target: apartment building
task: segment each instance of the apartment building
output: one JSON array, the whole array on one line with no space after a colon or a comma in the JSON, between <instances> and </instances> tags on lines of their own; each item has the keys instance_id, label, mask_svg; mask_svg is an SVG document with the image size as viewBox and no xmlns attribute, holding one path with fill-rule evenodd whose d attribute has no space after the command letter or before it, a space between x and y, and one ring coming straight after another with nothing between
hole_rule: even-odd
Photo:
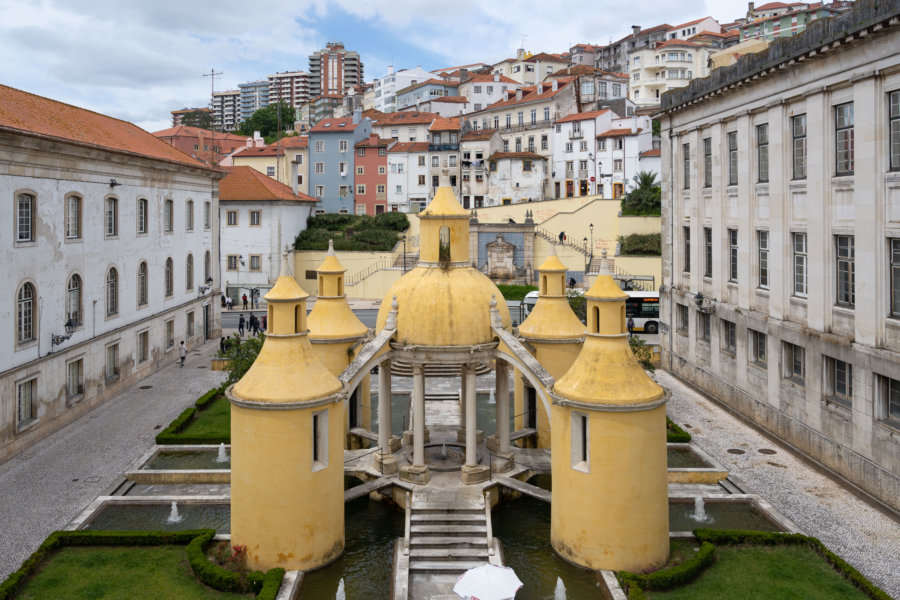
<instances>
[{"instance_id":1,"label":"apartment building","mask_svg":"<svg viewBox=\"0 0 900 600\"><path fill-rule=\"evenodd\" d=\"M294 108L298 108L310 100L310 74L300 70L295 71L280 72L267 76L269 85L268 94L268 103L275 103L282 101Z\"/></svg>"},{"instance_id":2,"label":"apartment building","mask_svg":"<svg viewBox=\"0 0 900 600\"><path fill-rule=\"evenodd\" d=\"M375 215L390 211L388 204L388 151L391 146L398 143L394 140L381 138L376 135L370 135L365 139L356 143L355 148L353 183L355 187L355 194L354 199L355 207L354 212L358 215ZM393 169L399 171L404 169L404 165L398 162L389 166ZM394 185L403 185L398 182Z\"/></svg>"},{"instance_id":3,"label":"apartment building","mask_svg":"<svg viewBox=\"0 0 900 600\"><path fill-rule=\"evenodd\" d=\"M268 80L261 80L257 81L244 83L238 85L240 93L240 107L239 120L244 121L251 117L253 113L269 104L269 84Z\"/></svg>"},{"instance_id":4,"label":"apartment building","mask_svg":"<svg viewBox=\"0 0 900 600\"><path fill-rule=\"evenodd\" d=\"M397 91L433 78L433 74L418 66L411 69L402 69L395 72L393 66L388 66L386 76L373 80L373 109L385 113L390 113L398 110L397 97Z\"/></svg>"},{"instance_id":5,"label":"apartment building","mask_svg":"<svg viewBox=\"0 0 900 600\"><path fill-rule=\"evenodd\" d=\"M811 23L803 33L713 72L710 77L662 96L663 242L662 346L664 366L894 509L900 508L900 5L860 0L849 14Z\"/></svg>"},{"instance_id":6,"label":"apartment building","mask_svg":"<svg viewBox=\"0 0 900 600\"><path fill-rule=\"evenodd\" d=\"M636 105L643 106L658 105L662 94L669 90L684 87L693 79L706 77L709 73L709 61L711 56L720 50L721 46L702 43L694 37L687 39L674 39L663 42L656 42L642 48L629 52L630 78L630 98Z\"/></svg>"},{"instance_id":7,"label":"apartment building","mask_svg":"<svg viewBox=\"0 0 900 600\"><path fill-rule=\"evenodd\" d=\"M221 131L233 131L237 129L240 123L240 102L241 90L227 90L229 91L216 92L212 94L211 102L214 121L216 128Z\"/></svg>"},{"instance_id":8,"label":"apartment building","mask_svg":"<svg viewBox=\"0 0 900 600\"><path fill-rule=\"evenodd\" d=\"M309 58L309 93L310 97L335 94L341 96L345 94L347 89L356 87L364 82L364 66L357 52L347 50L340 41L326 43L326 47L313 53Z\"/></svg>"},{"instance_id":9,"label":"apartment building","mask_svg":"<svg viewBox=\"0 0 900 600\"><path fill-rule=\"evenodd\" d=\"M393 212L418 212L426 207L429 197L429 191L428 142L396 142L388 148L388 211Z\"/></svg>"},{"instance_id":10,"label":"apartment building","mask_svg":"<svg viewBox=\"0 0 900 600\"><path fill-rule=\"evenodd\" d=\"M461 137L461 171L460 198L464 208L479 208L492 204L488 196L489 191L490 157L502 151L502 140L498 132L492 128L466 131Z\"/></svg>"},{"instance_id":11,"label":"apartment building","mask_svg":"<svg viewBox=\"0 0 900 600\"><path fill-rule=\"evenodd\" d=\"M176 127L154 132L153 135L192 157L211 165L218 165L225 155L230 154L246 145L246 138L237 135L212 131L200 128L181 125Z\"/></svg>"},{"instance_id":12,"label":"apartment building","mask_svg":"<svg viewBox=\"0 0 900 600\"><path fill-rule=\"evenodd\" d=\"M568 60L560 56L542 52L536 54L532 54L520 48L517 52L515 58L505 59L493 65L492 73L509 78L525 86L534 85L542 81L549 75L558 70L563 69L569 66Z\"/></svg>"},{"instance_id":13,"label":"apartment building","mask_svg":"<svg viewBox=\"0 0 900 600\"><path fill-rule=\"evenodd\" d=\"M371 135L371 122L358 111L351 117L324 119L309 130L309 188L313 197L320 202L316 212L351 214L355 209L354 190L355 145Z\"/></svg>"},{"instance_id":14,"label":"apartment building","mask_svg":"<svg viewBox=\"0 0 900 600\"><path fill-rule=\"evenodd\" d=\"M503 98L503 93L507 91L514 91L522 87L522 84L513 79L501 75L497 73L468 75L468 72L464 72L460 79L458 94L467 100L466 107L462 112L479 111L486 107L491 105Z\"/></svg>"}]
</instances>

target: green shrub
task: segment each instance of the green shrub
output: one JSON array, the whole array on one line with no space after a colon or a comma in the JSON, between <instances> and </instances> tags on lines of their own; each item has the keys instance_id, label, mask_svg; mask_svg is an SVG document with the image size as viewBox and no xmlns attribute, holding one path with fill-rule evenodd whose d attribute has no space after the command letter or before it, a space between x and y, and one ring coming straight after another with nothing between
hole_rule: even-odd
<instances>
[{"instance_id":1,"label":"green shrub","mask_svg":"<svg viewBox=\"0 0 900 600\"><path fill-rule=\"evenodd\" d=\"M661 188L656 181L655 173L642 171L636 174L633 179L636 187L621 200L621 211L623 216L661 216Z\"/></svg>"},{"instance_id":2,"label":"green shrub","mask_svg":"<svg viewBox=\"0 0 900 600\"><path fill-rule=\"evenodd\" d=\"M583 294L578 292L573 289L568 289L566 293L571 309L582 323L586 323L587 309L586 299Z\"/></svg>"},{"instance_id":3,"label":"green shrub","mask_svg":"<svg viewBox=\"0 0 900 600\"><path fill-rule=\"evenodd\" d=\"M703 542L698 552L692 557L679 565L666 568L647 574L638 574L622 571L618 574L620 581L628 590L628 600L638 600L646 597L642 590L663 590L686 584L693 580L714 561L715 547L712 543Z\"/></svg>"},{"instance_id":4,"label":"green shrub","mask_svg":"<svg viewBox=\"0 0 900 600\"><path fill-rule=\"evenodd\" d=\"M652 363L652 353L651 349L642 338L635 336L630 336L628 340L630 348L635 357L644 369L654 373L655 369Z\"/></svg>"},{"instance_id":5,"label":"green shrub","mask_svg":"<svg viewBox=\"0 0 900 600\"><path fill-rule=\"evenodd\" d=\"M692 437L689 433L685 431L666 416L667 442L670 443L686 443L691 441Z\"/></svg>"},{"instance_id":6,"label":"green shrub","mask_svg":"<svg viewBox=\"0 0 900 600\"><path fill-rule=\"evenodd\" d=\"M375 216L375 223L380 228L391 230L397 232L401 232L407 230L410 225L406 213L398 212L386 212Z\"/></svg>"},{"instance_id":7,"label":"green shrub","mask_svg":"<svg viewBox=\"0 0 900 600\"><path fill-rule=\"evenodd\" d=\"M195 404L196 409L201 410L205 409L208 405L214 401L223 390L220 388L215 388L210 390L198 399Z\"/></svg>"},{"instance_id":8,"label":"green shrub","mask_svg":"<svg viewBox=\"0 0 900 600\"><path fill-rule=\"evenodd\" d=\"M538 288L534 286L522 285L515 285L497 284L497 287L505 300L514 301L519 301L523 300L526 294L532 291L537 291Z\"/></svg>"},{"instance_id":9,"label":"green shrub","mask_svg":"<svg viewBox=\"0 0 900 600\"><path fill-rule=\"evenodd\" d=\"M257 595L257 600L275 600L285 575L285 570L282 568L273 568L265 573L260 590Z\"/></svg>"},{"instance_id":10,"label":"green shrub","mask_svg":"<svg viewBox=\"0 0 900 600\"><path fill-rule=\"evenodd\" d=\"M366 215L327 214L310 217L307 222L307 228L295 237L294 246L295 250L327 250L329 241L333 239L335 250L348 251L391 251L398 241L397 233L407 230L410 224L405 213L383 213L374 217Z\"/></svg>"},{"instance_id":11,"label":"green shrub","mask_svg":"<svg viewBox=\"0 0 900 600\"><path fill-rule=\"evenodd\" d=\"M649 234L631 234L627 236L619 236L618 240L621 244L620 249L620 255L652 256L661 256L661 233L651 233Z\"/></svg>"}]
</instances>

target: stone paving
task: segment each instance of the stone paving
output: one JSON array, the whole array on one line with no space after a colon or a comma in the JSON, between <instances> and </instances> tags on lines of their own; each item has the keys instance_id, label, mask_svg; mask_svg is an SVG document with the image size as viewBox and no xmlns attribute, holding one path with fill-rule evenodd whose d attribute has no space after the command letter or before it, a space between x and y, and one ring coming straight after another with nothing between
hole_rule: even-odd
<instances>
[{"instance_id":1,"label":"stone paving","mask_svg":"<svg viewBox=\"0 0 900 600\"><path fill-rule=\"evenodd\" d=\"M717 404L666 372L656 371L654 378L673 393L666 409L670 418L690 432L695 443L714 457L749 487L781 512L807 534L818 539L894 598L900 598L900 524L854 494L836 481L797 457L788 449L750 427ZM759 449L775 450L775 454L760 454ZM744 450L744 454L728 453L729 449Z\"/></svg>"},{"instance_id":2,"label":"stone paving","mask_svg":"<svg viewBox=\"0 0 900 600\"><path fill-rule=\"evenodd\" d=\"M225 373L209 370L210 359L218 347L217 342L210 342L188 354L185 367L179 367L176 358L168 365L17 456L0 465L0 580L4 579L26 559L52 531L61 529L99 495L107 493L122 474L153 446L157 425L163 428L201 395L224 380ZM139 389L149 384L153 389Z\"/></svg>"}]
</instances>

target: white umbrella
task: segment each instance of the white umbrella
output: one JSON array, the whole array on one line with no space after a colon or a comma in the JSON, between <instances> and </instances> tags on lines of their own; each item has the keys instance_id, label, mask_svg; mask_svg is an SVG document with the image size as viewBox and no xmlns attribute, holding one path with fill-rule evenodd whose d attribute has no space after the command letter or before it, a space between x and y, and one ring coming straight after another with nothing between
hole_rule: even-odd
<instances>
[{"instance_id":1,"label":"white umbrella","mask_svg":"<svg viewBox=\"0 0 900 600\"><path fill-rule=\"evenodd\" d=\"M470 569L461 575L454 587L453 591L462 598L474 600L513 600L517 591L523 585L512 568L489 564L486 564Z\"/></svg>"}]
</instances>

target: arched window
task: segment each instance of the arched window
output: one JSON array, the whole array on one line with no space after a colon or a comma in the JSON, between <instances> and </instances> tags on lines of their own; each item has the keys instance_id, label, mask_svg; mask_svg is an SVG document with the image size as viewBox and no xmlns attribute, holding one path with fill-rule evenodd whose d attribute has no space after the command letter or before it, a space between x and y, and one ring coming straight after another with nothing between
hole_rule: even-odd
<instances>
[{"instance_id":1,"label":"arched window","mask_svg":"<svg viewBox=\"0 0 900 600\"><path fill-rule=\"evenodd\" d=\"M165 265L165 297L172 297L174 288L173 281L173 262L171 258L167 258Z\"/></svg>"},{"instance_id":2,"label":"arched window","mask_svg":"<svg viewBox=\"0 0 900 600\"><path fill-rule=\"evenodd\" d=\"M211 203L207 201L204 204L204 228L209 230L211 223Z\"/></svg>"},{"instance_id":3,"label":"arched window","mask_svg":"<svg viewBox=\"0 0 900 600\"><path fill-rule=\"evenodd\" d=\"M118 312L118 274L115 267L111 267L107 273L106 282L106 290L107 316L115 316Z\"/></svg>"},{"instance_id":4,"label":"arched window","mask_svg":"<svg viewBox=\"0 0 900 600\"><path fill-rule=\"evenodd\" d=\"M137 279L138 291L137 289L138 297L138 306L145 306L148 302L148 268L146 262L142 261L139 265Z\"/></svg>"},{"instance_id":5,"label":"arched window","mask_svg":"<svg viewBox=\"0 0 900 600\"><path fill-rule=\"evenodd\" d=\"M17 295L17 343L22 344L35 340L34 317L34 303L36 295L34 286L30 283L26 283L21 286Z\"/></svg>"},{"instance_id":6,"label":"arched window","mask_svg":"<svg viewBox=\"0 0 900 600\"><path fill-rule=\"evenodd\" d=\"M439 261L442 263L450 263L450 232L449 227L445 225L440 228L439 233Z\"/></svg>"},{"instance_id":7,"label":"arched window","mask_svg":"<svg viewBox=\"0 0 900 600\"><path fill-rule=\"evenodd\" d=\"M76 239L81 238L82 222L82 200L80 196L72 194L66 198L65 221L65 235L67 239Z\"/></svg>"},{"instance_id":8,"label":"arched window","mask_svg":"<svg viewBox=\"0 0 900 600\"><path fill-rule=\"evenodd\" d=\"M137 230L138 234L146 234L148 231L148 202L145 198L141 198L138 200L137 221Z\"/></svg>"},{"instance_id":9,"label":"arched window","mask_svg":"<svg viewBox=\"0 0 900 600\"><path fill-rule=\"evenodd\" d=\"M188 254L186 261L186 270L185 274L186 280L185 279L186 290L189 292L193 289L193 258L192 254Z\"/></svg>"},{"instance_id":10,"label":"arched window","mask_svg":"<svg viewBox=\"0 0 900 600\"><path fill-rule=\"evenodd\" d=\"M595 306L592 309L592 333L599 333L599 324L600 314L599 307Z\"/></svg>"},{"instance_id":11,"label":"arched window","mask_svg":"<svg viewBox=\"0 0 900 600\"><path fill-rule=\"evenodd\" d=\"M70 321L75 325L80 325L82 322L82 283L79 275L74 274L70 278L67 284L66 307L66 316L67 322Z\"/></svg>"},{"instance_id":12,"label":"arched window","mask_svg":"<svg viewBox=\"0 0 900 600\"><path fill-rule=\"evenodd\" d=\"M191 232L194 228L194 202L191 200L187 200L186 205L186 212L185 216L186 230Z\"/></svg>"},{"instance_id":13,"label":"arched window","mask_svg":"<svg viewBox=\"0 0 900 600\"><path fill-rule=\"evenodd\" d=\"M210 279L211 255L209 251L206 251L204 258L204 279L205 281Z\"/></svg>"}]
</instances>

